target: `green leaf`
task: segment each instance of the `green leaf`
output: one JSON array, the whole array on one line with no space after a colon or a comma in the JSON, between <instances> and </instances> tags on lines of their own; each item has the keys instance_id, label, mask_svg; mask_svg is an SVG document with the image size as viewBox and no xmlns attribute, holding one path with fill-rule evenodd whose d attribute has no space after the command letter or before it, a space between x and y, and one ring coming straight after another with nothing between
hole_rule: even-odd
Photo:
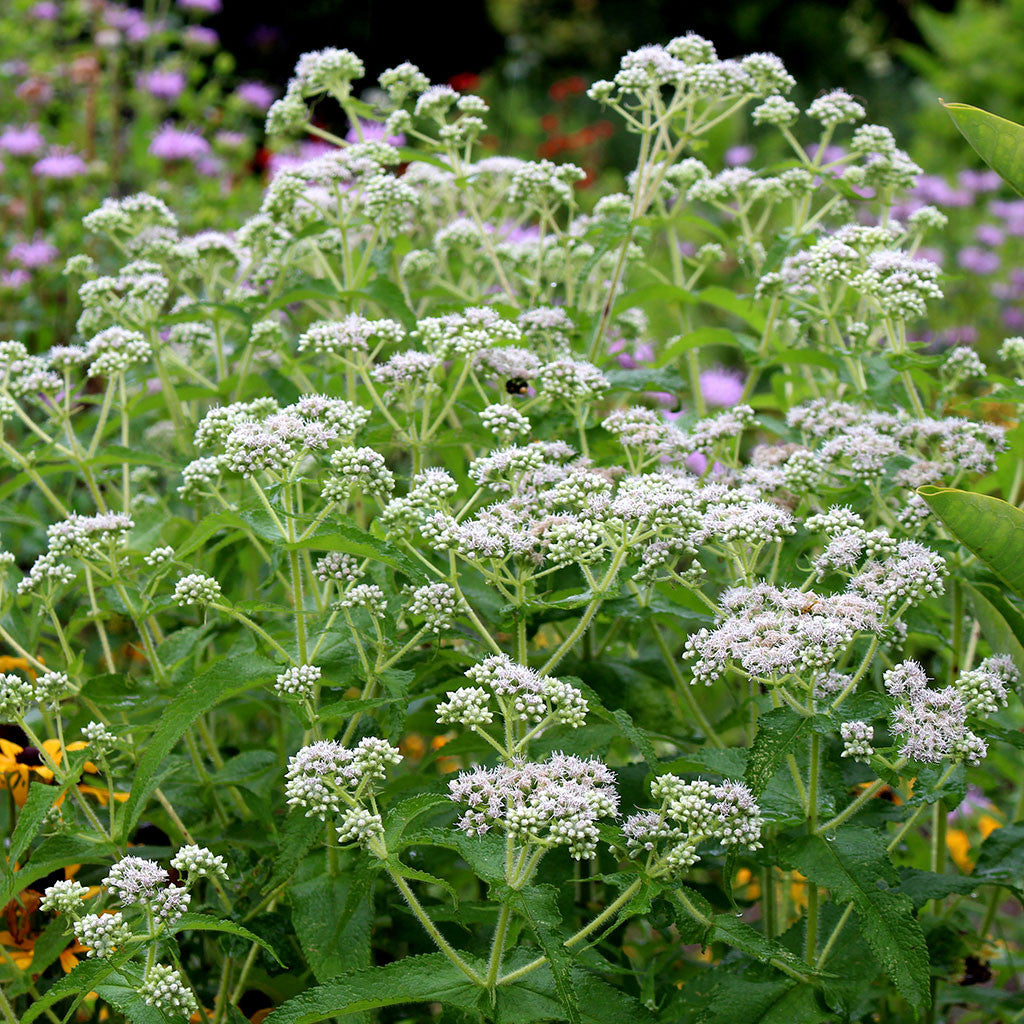
<instances>
[{"instance_id":1,"label":"green leaf","mask_svg":"<svg viewBox=\"0 0 1024 1024\"><path fill-rule=\"evenodd\" d=\"M284 967L285 965L269 942L241 925L229 921L195 913L186 913L173 924L172 932L191 931L211 931L227 933L238 936L258 945L266 951L277 963Z\"/></svg>"},{"instance_id":2,"label":"green leaf","mask_svg":"<svg viewBox=\"0 0 1024 1024\"><path fill-rule=\"evenodd\" d=\"M972 893L981 883L973 876L949 873L941 874L904 866L900 871L900 891L907 895L918 909L930 900L939 899L954 893L962 895Z\"/></svg>"},{"instance_id":3,"label":"green leaf","mask_svg":"<svg viewBox=\"0 0 1024 1024\"><path fill-rule=\"evenodd\" d=\"M253 652L223 658L213 663L184 686L166 710L137 767L129 797L118 818L118 835L123 839L129 834L145 807L145 803L157 786L156 774L160 764L199 716L230 697L266 684L276 677L279 667Z\"/></svg>"},{"instance_id":4,"label":"green leaf","mask_svg":"<svg viewBox=\"0 0 1024 1024\"><path fill-rule=\"evenodd\" d=\"M758 718L758 730L748 756L744 777L755 798L759 797L777 770L781 762L803 732L809 732L810 720L787 706L772 709Z\"/></svg>"},{"instance_id":5,"label":"green leaf","mask_svg":"<svg viewBox=\"0 0 1024 1024\"><path fill-rule=\"evenodd\" d=\"M836 901L853 901L862 933L876 959L904 997L915 1007L923 1007L929 1003L929 963L925 939L907 896L888 887L898 883L898 876L890 860L882 836L866 827L846 826L830 841L814 835L801 836L782 847L781 857L817 885L828 888Z\"/></svg>"},{"instance_id":6,"label":"green leaf","mask_svg":"<svg viewBox=\"0 0 1024 1024\"><path fill-rule=\"evenodd\" d=\"M954 537L991 568L996 575L1019 596L1024 596L1024 512L998 498L955 489L928 485L918 488L917 492L949 530Z\"/></svg>"},{"instance_id":7,"label":"green leaf","mask_svg":"<svg viewBox=\"0 0 1024 1024\"><path fill-rule=\"evenodd\" d=\"M109 843L94 841L78 836L56 835L43 840L23 867L0 884L0 907L6 905L17 893L55 871L72 864L102 864L117 856L117 848Z\"/></svg>"},{"instance_id":8,"label":"green leaf","mask_svg":"<svg viewBox=\"0 0 1024 1024\"><path fill-rule=\"evenodd\" d=\"M716 983L708 998L706 1007L696 1020L696 1024L817 1024L835 1020L835 1016L822 1007L814 988L793 979L779 975L764 977L754 977L738 971L730 966L717 972Z\"/></svg>"},{"instance_id":9,"label":"green leaf","mask_svg":"<svg viewBox=\"0 0 1024 1024\"><path fill-rule=\"evenodd\" d=\"M400 842L410 824L421 815L452 807L451 798L441 793L424 793L399 802L390 809L385 820L385 843L388 850L395 852L403 846Z\"/></svg>"},{"instance_id":10,"label":"green leaf","mask_svg":"<svg viewBox=\"0 0 1024 1024\"><path fill-rule=\"evenodd\" d=\"M763 963L769 963L773 958L789 964L807 974L815 973L806 964L780 943L769 939L763 934L731 913L724 913L713 916L713 927L709 941L722 941Z\"/></svg>"},{"instance_id":11,"label":"green leaf","mask_svg":"<svg viewBox=\"0 0 1024 1024\"><path fill-rule=\"evenodd\" d=\"M962 585L985 638L996 652L1009 654L1020 672L1024 673L1024 615L1008 600L1000 587L990 583L963 581Z\"/></svg>"},{"instance_id":12,"label":"green leaf","mask_svg":"<svg viewBox=\"0 0 1024 1024\"><path fill-rule=\"evenodd\" d=\"M80 961L69 974L57 981L39 998L34 1000L21 1019L21 1024L28 1024L40 1017L51 1007L62 999L72 995L84 995L112 976L119 966L127 962L135 951L129 950L115 955L108 959ZM78 1005L79 998L71 1009Z\"/></svg>"},{"instance_id":13,"label":"green leaf","mask_svg":"<svg viewBox=\"0 0 1024 1024\"><path fill-rule=\"evenodd\" d=\"M301 550L336 551L374 560L395 568L415 579L422 578L423 572L413 561L392 545L351 524L339 521L341 516L331 516L330 523L310 536L299 541L282 543L280 547L284 550Z\"/></svg>"},{"instance_id":14,"label":"green leaf","mask_svg":"<svg viewBox=\"0 0 1024 1024\"><path fill-rule=\"evenodd\" d=\"M572 955L564 944L564 939L557 930L562 920L557 905L558 891L552 885L534 885L527 890L516 890L506 886L491 886L492 895L507 904L528 921L548 961L558 999L569 1024L581 1024L581 1014L579 1001L573 982Z\"/></svg>"},{"instance_id":15,"label":"green leaf","mask_svg":"<svg viewBox=\"0 0 1024 1024\"><path fill-rule=\"evenodd\" d=\"M267 1017L265 1024L309 1024L335 1017L387 1006L428 1002L436 1002L470 1009L477 1005L483 993L480 987L472 982L440 953L407 957L387 965L351 973L345 978L317 986L286 1002Z\"/></svg>"},{"instance_id":16,"label":"green leaf","mask_svg":"<svg viewBox=\"0 0 1024 1024\"><path fill-rule=\"evenodd\" d=\"M1024 195L1024 127L1018 124L973 106L962 103L946 103L940 100L959 130L982 159L1020 194Z\"/></svg>"},{"instance_id":17,"label":"green leaf","mask_svg":"<svg viewBox=\"0 0 1024 1024\"><path fill-rule=\"evenodd\" d=\"M313 854L303 863L298 879L289 887L292 921L301 947L317 981L326 982L367 966L370 960L369 934L373 916L371 896L374 872L356 870L366 858L361 852L345 850L338 853L338 875L325 872L325 854Z\"/></svg>"},{"instance_id":18,"label":"green leaf","mask_svg":"<svg viewBox=\"0 0 1024 1024\"><path fill-rule=\"evenodd\" d=\"M992 883L1004 884L1016 893L1020 899L1024 901L1024 824L1015 824L994 830L983 843L972 876L977 884Z\"/></svg>"}]
</instances>

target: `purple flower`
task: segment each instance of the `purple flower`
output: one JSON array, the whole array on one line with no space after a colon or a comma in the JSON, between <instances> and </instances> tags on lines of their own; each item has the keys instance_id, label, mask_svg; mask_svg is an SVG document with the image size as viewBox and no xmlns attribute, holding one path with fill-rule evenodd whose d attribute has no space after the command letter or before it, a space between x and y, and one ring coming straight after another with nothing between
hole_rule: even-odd
<instances>
[{"instance_id":1,"label":"purple flower","mask_svg":"<svg viewBox=\"0 0 1024 1024\"><path fill-rule=\"evenodd\" d=\"M155 98L170 102L178 98L186 87L186 79L183 72L176 70L157 70L142 74L136 77L136 84L138 88L148 93Z\"/></svg>"},{"instance_id":2,"label":"purple flower","mask_svg":"<svg viewBox=\"0 0 1024 1024\"><path fill-rule=\"evenodd\" d=\"M214 30L204 26L192 25L185 29L184 38L186 46L198 51L210 51L216 49L219 44L219 34Z\"/></svg>"},{"instance_id":3,"label":"purple flower","mask_svg":"<svg viewBox=\"0 0 1024 1024\"><path fill-rule=\"evenodd\" d=\"M1016 307L1009 307L1003 311L1002 316L1004 325L1010 330L1017 331L1024 329L1024 310Z\"/></svg>"},{"instance_id":4,"label":"purple flower","mask_svg":"<svg viewBox=\"0 0 1024 1024\"><path fill-rule=\"evenodd\" d=\"M216 14L220 12L222 5L221 0L178 0L178 6L184 10L205 14Z\"/></svg>"},{"instance_id":5,"label":"purple flower","mask_svg":"<svg viewBox=\"0 0 1024 1024\"><path fill-rule=\"evenodd\" d=\"M958 181L962 188L971 190L977 193L996 191L1002 187L1002 180L997 172L985 169L987 170L964 170L959 173Z\"/></svg>"},{"instance_id":6,"label":"purple flower","mask_svg":"<svg viewBox=\"0 0 1024 1024\"><path fill-rule=\"evenodd\" d=\"M57 4L51 0L43 0L31 7L28 12L29 16L38 20L53 21L59 17L59 8Z\"/></svg>"},{"instance_id":7,"label":"purple flower","mask_svg":"<svg viewBox=\"0 0 1024 1024\"><path fill-rule=\"evenodd\" d=\"M938 175L920 175L915 186L910 193L926 204L934 204L940 206L963 207L972 205L974 197L972 193L966 190L955 188Z\"/></svg>"},{"instance_id":8,"label":"purple flower","mask_svg":"<svg viewBox=\"0 0 1024 1024\"><path fill-rule=\"evenodd\" d=\"M30 124L23 126L9 126L0 133L0 150L14 156L27 156L34 155L40 151L45 143L43 138L37 126Z\"/></svg>"},{"instance_id":9,"label":"purple flower","mask_svg":"<svg viewBox=\"0 0 1024 1024\"><path fill-rule=\"evenodd\" d=\"M51 263L59 256L59 250L43 238L37 235L33 240L20 242L12 246L8 252L8 257L10 261L28 269L34 269Z\"/></svg>"},{"instance_id":10,"label":"purple flower","mask_svg":"<svg viewBox=\"0 0 1024 1024\"><path fill-rule=\"evenodd\" d=\"M249 140L247 135L242 132L224 130L217 133L215 137L216 144L223 150L234 150L243 149L247 144Z\"/></svg>"},{"instance_id":11,"label":"purple flower","mask_svg":"<svg viewBox=\"0 0 1024 1024\"><path fill-rule=\"evenodd\" d=\"M14 290L23 287L31 282L31 276L27 270L20 268L9 271L0 273L0 288Z\"/></svg>"},{"instance_id":12,"label":"purple flower","mask_svg":"<svg viewBox=\"0 0 1024 1024\"><path fill-rule=\"evenodd\" d=\"M748 164L753 158L756 152L755 148L750 145L738 145L728 148L724 155L724 161L727 166L732 167L744 165Z\"/></svg>"},{"instance_id":13,"label":"purple flower","mask_svg":"<svg viewBox=\"0 0 1024 1024\"><path fill-rule=\"evenodd\" d=\"M66 148L52 148L48 154L36 162L33 167L33 172L41 177L57 180L63 180L79 176L87 172L87 165L80 155Z\"/></svg>"},{"instance_id":14,"label":"purple flower","mask_svg":"<svg viewBox=\"0 0 1024 1024\"><path fill-rule=\"evenodd\" d=\"M234 95L244 104L259 112L264 112L273 104L275 97L275 91L262 82L254 81L248 81L240 84L235 91Z\"/></svg>"},{"instance_id":15,"label":"purple flower","mask_svg":"<svg viewBox=\"0 0 1024 1024\"><path fill-rule=\"evenodd\" d=\"M719 367L706 370L700 374L699 382L702 394L708 405L725 408L733 406L739 402L743 394L745 382L745 378L743 374L735 370Z\"/></svg>"},{"instance_id":16,"label":"purple flower","mask_svg":"<svg viewBox=\"0 0 1024 1024\"><path fill-rule=\"evenodd\" d=\"M149 154L166 161L189 161L194 162L207 155L210 151L209 143L197 132L179 129L166 122L154 136L149 147Z\"/></svg>"},{"instance_id":17,"label":"purple flower","mask_svg":"<svg viewBox=\"0 0 1024 1024\"><path fill-rule=\"evenodd\" d=\"M845 148L834 144L826 147L823 154L822 164L827 164L832 163L843 158L846 154ZM809 157L813 160L816 156L819 148L817 144L811 144L806 150Z\"/></svg>"},{"instance_id":18,"label":"purple flower","mask_svg":"<svg viewBox=\"0 0 1024 1024\"><path fill-rule=\"evenodd\" d=\"M385 142L394 146L403 146L406 140L404 134L388 135L384 124L360 119L360 127L362 131L363 141L372 142ZM345 139L350 142L360 142L359 136L354 128L350 128Z\"/></svg>"},{"instance_id":19,"label":"purple flower","mask_svg":"<svg viewBox=\"0 0 1024 1024\"><path fill-rule=\"evenodd\" d=\"M995 225L989 224L982 224L977 227L976 232L976 238L980 243L991 246L996 247L1002 244L1005 239L1005 232Z\"/></svg>"},{"instance_id":20,"label":"purple flower","mask_svg":"<svg viewBox=\"0 0 1024 1024\"><path fill-rule=\"evenodd\" d=\"M964 269L970 272L985 275L993 273L999 268L1001 262L999 255L976 246L968 246L961 249L957 255L957 262Z\"/></svg>"},{"instance_id":21,"label":"purple flower","mask_svg":"<svg viewBox=\"0 0 1024 1024\"><path fill-rule=\"evenodd\" d=\"M932 247L921 247L916 254L919 259L927 260L941 267L944 265L945 258L945 254L942 250Z\"/></svg>"}]
</instances>

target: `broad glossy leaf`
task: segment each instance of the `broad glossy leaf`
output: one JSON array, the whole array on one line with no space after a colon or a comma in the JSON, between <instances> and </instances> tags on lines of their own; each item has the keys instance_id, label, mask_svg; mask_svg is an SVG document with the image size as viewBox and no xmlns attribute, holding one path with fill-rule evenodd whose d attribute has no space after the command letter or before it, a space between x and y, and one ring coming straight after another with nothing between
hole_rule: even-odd
<instances>
[{"instance_id":1,"label":"broad glossy leaf","mask_svg":"<svg viewBox=\"0 0 1024 1024\"><path fill-rule=\"evenodd\" d=\"M989 567L1002 581L1019 595L1024 597L1024 512L998 498L951 488L944 488L928 485L919 488L917 492L954 536Z\"/></svg>"},{"instance_id":2,"label":"broad glossy leaf","mask_svg":"<svg viewBox=\"0 0 1024 1024\"><path fill-rule=\"evenodd\" d=\"M957 127L981 158L1020 194L1024 195L1024 127L1016 123L971 105L960 103L946 103L941 101Z\"/></svg>"},{"instance_id":3,"label":"broad glossy leaf","mask_svg":"<svg viewBox=\"0 0 1024 1024\"><path fill-rule=\"evenodd\" d=\"M1002 589L993 584L978 582L969 583L965 581L963 585L969 602L985 638L995 651L1008 654L1013 660L1019 671L1024 672L1024 615L1006 599Z\"/></svg>"}]
</instances>

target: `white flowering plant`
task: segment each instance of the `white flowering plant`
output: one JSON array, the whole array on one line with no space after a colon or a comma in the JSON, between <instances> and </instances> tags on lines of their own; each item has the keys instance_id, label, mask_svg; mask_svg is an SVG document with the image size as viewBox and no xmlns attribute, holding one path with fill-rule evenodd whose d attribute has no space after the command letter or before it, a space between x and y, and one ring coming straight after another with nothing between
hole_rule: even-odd
<instances>
[{"instance_id":1,"label":"white flowering plant","mask_svg":"<svg viewBox=\"0 0 1024 1024\"><path fill-rule=\"evenodd\" d=\"M270 133L315 134L334 148L272 177L259 210L229 230L182 235L172 208L149 193L108 200L84 220L99 255L69 259L79 294L78 342L33 355L16 339L0 343L4 526L0 698L8 844L2 897L30 922L50 914L27 963L4 938L0 1008L9 1022L65 1019L86 1002L131 1021L261 1019L278 1024L334 1019L617 1022L858 1021L989 1020L997 991L973 998L959 982L981 969L1008 976L1008 894L1020 893L1019 671L1024 664L1018 435L980 413L982 387L1015 401L1021 385L981 367L972 350L939 363L907 338L943 296L937 266L914 255L941 213L892 214L919 169L852 96L836 89L799 110L784 66L769 53L720 60L711 42L691 34L626 54L616 77L589 90L637 139L638 161L623 190L582 207L574 165L477 155L487 106L402 64L383 73L373 105L355 95L363 64L347 49L307 53L266 121ZM716 170L700 160L706 134L739 113L792 151L782 165ZM948 817L964 813L968 782L1000 825L967 860L950 856ZM329 102L356 135L349 143L323 126ZM61 955L82 960L61 978Z\"/></svg>"}]
</instances>

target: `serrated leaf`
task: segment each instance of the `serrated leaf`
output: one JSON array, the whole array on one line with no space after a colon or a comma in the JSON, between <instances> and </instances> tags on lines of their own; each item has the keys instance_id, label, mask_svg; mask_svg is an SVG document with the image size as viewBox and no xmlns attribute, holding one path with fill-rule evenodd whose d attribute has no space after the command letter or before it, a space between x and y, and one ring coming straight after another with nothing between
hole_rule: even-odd
<instances>
[{"instance_id":1,"label":"serrated leaf","mask_svg":"<svg viewBox=\"0 0 1024 1024\"><path fill-rule=\"evenodd\" d=\"M893 889L879 887L897 885L898 876L890 860L882 836L871 830L854 826L841 828L831 842L814 835L802 836L784 845L780 856L814 883L829 889L836 900L853 902L861 930L873 954L902 995L915 1007L927 1006L930 998L929 965L926 942L908 897Z\"/></svg>"},{"instance_id":2,"label":"serrated leaf","mask_svg":"<svg viewBox=\"0 0 1024 1024\"><path fill-rule=\"evenodd\" d=\"M1024 127L1018 124L971 105L960 103L946 103L940 100L958 129L982 159L1006 181L1019 194L1024 195Z\"/></svg>"},{"instance_id":3,"label":"serrated leaf","mask_svg":"<svg viewBox=\"0 0 1024 1024\"><path fill-rule=\"evenodd\" d=\"M780 763L801 735L809 731L810 719L800 715L789 707L772 708L758 718L758 730L748 756L743 778L756 798L761 794L778 768Z\"/></svg>"},{"instance_id":4,"label":"serrated leaf","mask_svg":"<svg viewBox=\"0 0 1024 1024\"><path fill-rule=\"evenodd\" d=\"M331 1018L387 1006L427 1002L438 1002L468 1008L476 1006L483 994L481 988L473 983L440 953L407 957L382 967L370 968L350 974L345 978L319 985L284 1003L266 1018L265 1024L310 1024Z\"/></svg>"},{"instance_id":5,"label":"serrated leaf","mask_svg":"<svg viewBox=\"0 0 1024 1024\"><path fill-rule=\"evenodd\" d=\"M369 938L373 912L371 897L374 873L356 870L366 859L363 853L345 850L338 853L338 874L329 874L324 871L324 854L314 854L302 865L316 870L313 875L300 871L299 877L289 888L292 920L299 943L317 981L325 982L367 966L370 960Z\"/></svg>"},{"instance_id":6,"label":"serrated leaf","mask_svg":"<svg viewBox=\"0 0 1024 1024\"><path fill-rule=\"evenodd\" d=\"M1024 512L998 498L951 488L943 488L929 485L918 488L917 492L954 536L959 541L986 564L997 576L1019 596L1024 596Z\"/></svg>"},{"instance_id":7,"label":"serrated leaf","mask_svg":"<svg viewBox=\"0 0 1024 1024\"><path fill-rule=\"evenodd\" d=\"M557 905L558 891L551 885L536 885L524 890L515 890L508 886L492 886L491 892L494 897L506 903L527 920L548 962L559 1002L569 1024L581 1024L581 1015L578 997L573 984L572 969L572 953L565 947L563 937L556 931L562 920Z\"/></svg>"},{"instance_id":8,"label":"serrated leaf","mask_svg":"<svg viewBox=\"0 0 1024 1024\"><path fill-rule=\"evenodd\" d=\"M157 785L155 776L160 764L182 738L186 731L199 716L229 697L266 684L276 677L279 667L254 652L225 657L213 663L187 683L167 708L137 767L129 797L118 817L118 834L122 839L129 834L144 809L147 800Z\"/></svg>"},{"instance_id":9,"label":"serrated leaf","mask_svg":"<svg viewBox=\"0 0 1024 1024\"><path fill-rule=\"evenodd\" d=\"M234 922L195 913L186 913L175 922L172 928L173 933L184 931L211 931L228 933L245 939L260 946L282 967L286 966L270 943L243 926Z\"/></svg>"},{"instance_id":10,"label":"serrated leaf","mask_svg":"<svg viewBox=\"0 0 1024 1024\"><path fill-rule=\"evenodd\" d=\"M981 884L974 876L949 873L943 874L903 866L900 870L900 891L907 895L918 909L930 900L939 899L952 894L970 894Z\"/></svg>"},{"instance_id":11,"label":"serrated leaf","mask_svg":"<svg viewBox=\"0 0 1024 1024\"><path fill-rule=\"evenodd\" d=\"M972 876L978 884L991 882L1003 884L1010 888L1024 901L1024 824L1013 824L994 830L983 843Z\"/></svg>"},{"instance_id":12,"label":"serrated leaf","mask_svg":"<svg viewBox=\"0 0 1024 1024\"><path fill-rule=\"evenodd\" d=\"M793 979L776 975L772 977L751 977L730 969L721 971L704 1010L695 1024L818 1024L835 1020L835 1016L822 1006L814 988Z\"/></svg>"}]
</instances>

